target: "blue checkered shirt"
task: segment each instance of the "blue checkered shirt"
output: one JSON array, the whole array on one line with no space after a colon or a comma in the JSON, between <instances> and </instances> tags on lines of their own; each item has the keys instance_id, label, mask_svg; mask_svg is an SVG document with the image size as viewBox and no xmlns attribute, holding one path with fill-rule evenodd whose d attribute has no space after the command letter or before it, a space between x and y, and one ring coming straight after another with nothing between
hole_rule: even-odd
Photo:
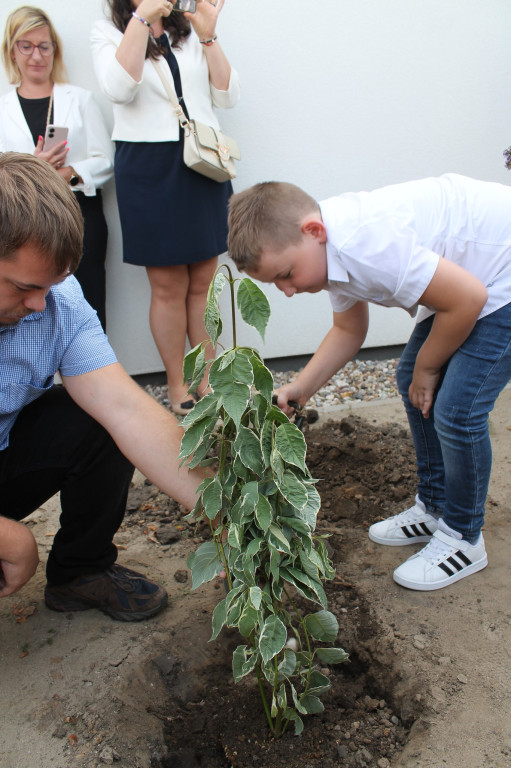
<instances>
[{"instance_id":1,"label":"blue checkered shirt","mask_svg":"<svg viewBox=\"0 0 511 768\"><path fill-rule=\"evenodd\" d=\"M85 300L77 279L69 276L64 282L52 287L46 298L46 308L42 313L31 313L14 326L0 327L0 451L8 446L10 432L20 410L43 394L53 385L55 372L60 371L63 376L74 376L86 373L116 362L116 357L102 329L95 312Z\"/></svg>"}]
</instances>

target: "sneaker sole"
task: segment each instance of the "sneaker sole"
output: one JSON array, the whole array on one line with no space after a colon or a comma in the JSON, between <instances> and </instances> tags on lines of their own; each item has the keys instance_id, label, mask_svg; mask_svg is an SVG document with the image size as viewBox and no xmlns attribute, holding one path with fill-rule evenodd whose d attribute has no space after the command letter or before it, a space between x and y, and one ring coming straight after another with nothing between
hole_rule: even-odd
<instances>
[{"instance_id":1,"label":"sneaker sole","mask_svg":"<svg viewBox=\"0 0 511 768\"><path fill-rule=\"evenodd\" d=\"M425 543L429 542L432 536L428 535L409 537L394 539L384 538L374 534L369 529L368 535L371 541L381 545L392 546L403 546L415 544Z\"/></svg>"},{"instance_id":2,"label":"sneaker sole","mask_svg":"<svg viewBox=\"0 0 511 768\"><path fill-rule=\"evenodd\" d=\"M422 582L414 582L404 578L394 572L393 578L396 583L406 588L417 591L431 591L441 589L485 568L488 564L488 559L486 554L482 559L474 563L455 574L439 581L430 583Z\"/></svg>"}]
</instances>

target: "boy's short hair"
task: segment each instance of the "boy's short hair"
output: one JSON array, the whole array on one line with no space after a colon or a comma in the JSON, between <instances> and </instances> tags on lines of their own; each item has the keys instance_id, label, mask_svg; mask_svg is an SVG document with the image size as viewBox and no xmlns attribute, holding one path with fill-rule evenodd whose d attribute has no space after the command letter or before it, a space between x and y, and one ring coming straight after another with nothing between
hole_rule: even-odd
<instances>
[{"instance_id":1,"label":"boy's short hair","mask_svg":"<svg viewBox=\"0 0 511 768\"><path fill-rule=\"evenodd\" d=\"M7 18L1 50L3 63L10 83L15 84L20 82L21 77L19 69L12 56L15 43L23 38L27 33L44 26L48 27L51 39L55 46L51 76L52 81L56 83L66 82L66 72L63 60L62 43L48 15L42 10L33 6L21 6L13 11Z\"/></svg>"},{"instance_id":2,"label":"boy's short hair","mask_svg":"<svg viewBox=\"0 0 511 768\"><path fill-rule=\"evenodd\" d=\"M68 269L71 274L77 269L82 253L83 229L83 219L79 205L70 187L58 173L46 162L28 154L8 152L0 154L0 259L14 259L18 249L29 244L38 248L51 266L56 276L61 275Z\"/></svg>"},{"instance_id":3,"label":"boy's short hair","mask_svg":"<svg viewBox=\"0 0 511 768\"><path fill-rule=\"evenodd\" d=\"M229 203L228 223L229 227L228 244L228 253L240 271L257 269L264 249L269 249L279 252L291 245L297 244L302 238L301 223L308 214L320 211L318 203L300 188L292 184L284 182L263 182L232 196Z\"/></svg>"}]
</instances>

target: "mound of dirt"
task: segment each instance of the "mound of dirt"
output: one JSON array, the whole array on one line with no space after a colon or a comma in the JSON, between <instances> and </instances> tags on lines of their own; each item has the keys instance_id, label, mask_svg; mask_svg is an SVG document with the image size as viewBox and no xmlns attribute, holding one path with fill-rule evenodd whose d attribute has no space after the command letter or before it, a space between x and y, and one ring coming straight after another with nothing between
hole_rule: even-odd
<instances>
[{"instance_id":1,"label":"mound of dirt","mask_svg":"<svg viewBox=\"0 0 511 768\"><path fill-rule=\"evenodd\" d=\"M337 577L327 587L329 609L338 617L341 643L350 654L350 662L327 670L333 686L324 700L325 710L321 715L305 718L305 730L299 738L294 737L292 727L278 742L271 738L255 680L244 680L235 687L232 682L231 663L232 652L240 640L236 633L224 633L208 652L208 663L199 668L184 655L167 668L168 662L157 661L164 668L171 701L166 732L169 755L157 766L177 768L250 768L257 765L267 768L332 768L341 764L346 767L385 766L399 753L407 737L407 732L421 711L420 682L414 675L405 688L400 687L392 646L382 628L374 618L367 600L356 585L357 573L350 560L358 539L372 522L381 518L396 500L413 498L415 480L413 450L406 431L395 423L375 428L360 416L350 416L306 432L308 465L312 475L320 480L317 486L323 502L317 532L327 534Z\"/></svg>"},{"instance_id":2,"label":"mound of dirt","mask_svg":"<svg viewBox=\"0 0 511 768\"><path fill-rule=\"evenodd\" d=\"M140 477L130 493L128 514L116 538L120 562L163 582L171 595L169 608L153 620L129 626L115 622L95 611L63 615L47 611L42 600L44 569L18 594L0 602L0 658L2 677L0 764L4 768L34 765L44 768L99 768L107 763L129 768L385 768L511 768L511 717L509 661L511 643L511 597L508 585L510 432L511 389L504 391L491 418L495 463L485 533L490 565L484 571L436 593L419 593L402 589L391 578L392 570L415 550L411 547L380 547L369 542L366 529L373 522L411 505L415 491L414 453L399 403L379 403L335 413L306 428L307 461L323 500L317 528L328 535L337 576L327 586L329 607L337 616L340 628L338 643L350 654L350 662L329 669L332 688L323 699L325 712L305 718L305 730L299 738L290 731L277 742L270 737L255 682L246 677L238 686L232 682L231 655L240 638L225 630L210 644L212 610L223 594L221 583L213 583L193 592L184 560L207 533L184 520L185 511ZM58 504L55 498L29 520L43 556L58 525Z\"/></svg>"}]
</instances>

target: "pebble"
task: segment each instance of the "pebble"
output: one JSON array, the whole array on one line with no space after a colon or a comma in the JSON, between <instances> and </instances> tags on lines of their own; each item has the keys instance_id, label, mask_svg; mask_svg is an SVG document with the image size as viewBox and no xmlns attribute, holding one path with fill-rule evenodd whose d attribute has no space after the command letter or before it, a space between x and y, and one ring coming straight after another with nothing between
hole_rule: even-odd
<instances>
[{"instance_id":1,"label":"pebble","mask_svg":"<svg viewBox=\"0 0 511 768\"><path fill-rule=\"evenodd\" d=\"M341 371L333 376L307 403L307 408L317 408L323 406L329 406L352 402L399 397L395 375L399 358L374 361L370 360L356 360L347 363ZM274 381L275 389L295 379L301 370L275 371L270 368ZM164 406L169 407L168 393L166 385L147 385L144 389Z\"/></svg>"}]
</instances>

